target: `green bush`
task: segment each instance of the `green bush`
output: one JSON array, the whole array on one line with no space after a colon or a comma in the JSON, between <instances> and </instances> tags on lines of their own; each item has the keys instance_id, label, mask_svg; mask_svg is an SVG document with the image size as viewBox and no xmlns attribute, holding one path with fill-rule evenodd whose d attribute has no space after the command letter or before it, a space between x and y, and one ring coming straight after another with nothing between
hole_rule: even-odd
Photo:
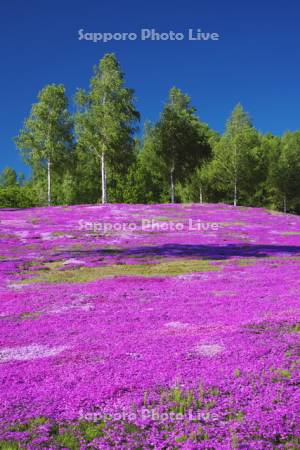
<instances>
[{"instance_id":1,"label":"green bush","mask_svg":"<svg viewBox=\"0 0 300 450\"><path fill-rule=\"evenodd\" d=\"M34 191L28 186L21 187L17 186L5 188L0 188L0 208L26 208L36 206L38 203Z\"/></svg>"}]
</instances>

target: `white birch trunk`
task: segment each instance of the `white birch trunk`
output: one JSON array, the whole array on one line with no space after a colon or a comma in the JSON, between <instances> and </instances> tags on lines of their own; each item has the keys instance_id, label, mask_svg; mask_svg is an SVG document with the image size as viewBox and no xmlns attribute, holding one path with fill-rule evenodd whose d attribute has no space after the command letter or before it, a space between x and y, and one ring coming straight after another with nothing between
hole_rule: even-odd
<instances>
[{"instance_id":1,"label":"white birch trunk","mask_svg":"<svg viewBox=\"0 0 300 450\"><path fill-rule=\"evenodd\" d=\"M234 190L234 205L236 208L237 204L237 181L235 177Z\"/></svg>"},{"instance_id":2,"label":"white birch trunk","mask_svg":"<svg viewBox=\"0 0 300 450\"><path fill-rule=\"evenodd\" d=\"M288 212L287 211L287 201L286 196L284 193L283 201L283 205L284 213Z\"/></svg>"},{"instance_id":3,"label":"white birch trunk","mask_svg":"<svg viewBox=\"0 0 300 450\"><path fill-rule=\"evenodd\" d=\"M234 205L236 208L237 204L237 174L238 170L237 163L237 146L235 142L234 147Z\"/></svg>"},{"instance_id":4,"label":"white birch trunk","mask_svg":"<svg viewBox=\"0 0 300 450\"><path fill-rule=\"evenodd\" d=\"M175 192L174 183L173 174L174 170L172 167L170 174L170 180L171 196L171 203L174 204L175 202Z\"/></svg>"},{"instance_id":5,"label":"white birch trunk","mask_svg":"<svg viewBox=\"0 0 300 450\"><path fill-rule=\"evenodd\" d=\"M108 203L107 202L107 192L106 173L106 163L105 159L104 142L101 156L101 170L102 190L102 204ZM105 105L106 101L106 94L104 94L103 100L102 102L103 106Z\"/></svg>"},{"instance_id":6,"label":"white birch trunk","mask_svg":"<svg viewBox=\"0 0 300 450\"><path fill-rule=\"evenodd\" d=\"M102 190L102 204L103 204L107 203L107 199L106 184L106 176L105 157L105 153L106 152L102 151L101 160L101 172Z\"/></svg>"},{"instance_id":7,"label":"white birch trunk","mask_svg":"<svg viewBox=\"0 0 300 450\"><path fill-rule=\"evenodd\" d=\"M203 196L202 191L202 187L200 184L199 194L199 198L200 204L203 204Z\"/></svg>"},{"instance_id":8,"label":"white birch trunk","mask_svg":"<svg viewBox=\"0 0 300 450\"><path fill-rule=\"evenodd\" d=\"M49 157L47 164L47 168L48 186L48 190L47 194L48 200L48 206L51 206L51 162Z\"/></svg>"}]
</instances>

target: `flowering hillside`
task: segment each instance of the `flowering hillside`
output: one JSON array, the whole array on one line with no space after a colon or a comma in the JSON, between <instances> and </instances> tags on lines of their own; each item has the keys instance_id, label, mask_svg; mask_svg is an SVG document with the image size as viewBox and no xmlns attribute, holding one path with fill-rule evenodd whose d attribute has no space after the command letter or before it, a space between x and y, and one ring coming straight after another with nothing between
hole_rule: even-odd
<instances>
[{"instance_id":1,"label":"flowering hillside","mask_svg":"<svg viewBox=\"0 0 300 450\"><path fill-rule=\"evenodd\" d=\"M201 205L120 205L57 207L0 211L0 326L0 448L11 449L88 449L296 449L300 444L300 436L297 421L299 412L300 252L300 217L269 212L264 210L205 204Z\"/></svg>"}]
</instances>

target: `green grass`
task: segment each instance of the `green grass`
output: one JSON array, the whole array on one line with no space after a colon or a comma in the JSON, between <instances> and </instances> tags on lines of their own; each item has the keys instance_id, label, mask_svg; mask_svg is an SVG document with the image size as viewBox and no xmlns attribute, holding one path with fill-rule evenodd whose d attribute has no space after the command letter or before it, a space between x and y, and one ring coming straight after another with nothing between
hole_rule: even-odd
<instances>
[{"instance_id":1,"label":"green grass","mask_svg":"<svg viewBox=\"0 0 300 450\"><path fill-rule=\"evenodd\" d=\"M189 409L194 409L198 410L205 406L204 397L204 392L201 385L199 387L199 391L197 396L193 390L184 390L179 387L181 386L176 386L169 390L163 390L161 393L161 403L167 402L168 405L170 401L172 405L170 411L181 414L185 414ZM210 392L210 394L215 396L220 393L213 389L214 393Z\"/></svg>"},{"instance_id":2,"label":"green grass","mask_svg":"<svg viewBox=\"0 0 300 450\"><path fill-rule=\"evenodd\" d=\"M92 441L96 438L102 437L104 434L105 423L104 422L98 423L97 424L92 422L81 422L79 426L80 431L83 437L87 442L91 442Z\"/></svg>"},{"instance_id":3,"label":"green grass","mask_svg":"<svg viewBox=\"0 0 300 450\"><path fill-rule=\"evenodd\" d=\"M174 404L173 411L179 413L184 414L186 410L187 410L193 405L195 400L194 393L191 391L184 391L179 387L177 386L172 389L171 390L169 396L169 400Z\"/></svg>"},{"instance_id":4,"label":"green grass","mask_svg":"<svg viewBox=\"0 0 300 450\"><path fill-rule=\"evenodd\" d=\"M58 269L62 267L63 265L64 260L59 260L55 261L52 261L44 263L45 270L46 269L50 269L50 270L54 269Z\"/></svg>"},{"instance_id":5,"label":"green grass","mask_svg":"<svg viewBox=\"0 0 300 450\"><path fill-rule=\"evenodd\" d=\"M297 333L299 333L300 331L300 323L298 323L294 324L291 328L292 332Z\"/></svg>"},{"instance_id":6,"label":"green grass","mask_svg":"<svg viewBox=\"0 0 300 450\"><path fill-rule=\"evenodd\" d=\"M0 440L0 450L19 450L20 448L19 444L15 441L9 440Z\"/></svg>"},{"instance_id":7,"label":"green grass","mask_svg":"<svg viewBox=\"0 0 300 450\"><path fill-rule=\"evenodd\" d=\"M77 244L73 244L66 248L66 251L70 251L83 250L90 249L90 247L88 247L85 245L81 243L75 243Z\"/></svg>"},{"instance_id":8,"label":"green grass","mask_svg":"<svg viewBox=\"0 0 300 450\"><path fill-rule=\"evenodd\" d=\"M241 376L241 370L238 368L234 370L234 375L237 379L238 378Z\"/></svg>"},{"instance_id":9,"label":"green grass","mask_svg":"<svg viewBox=\"0 0 300 450\"><path fill-rule=\"evenodd\" d=\"M30 250L34 250L38 249L39 245L37 244L27 244L29 245L25 245L23 248L23 249Z\"/></svg>"},{"instance_id":10,"label":"green grass","mask_svg":"<svg viewBox=\"0 0 300 450\"><path fill-rule=\"evenodd\" d=\"M283 263L286 261L296 261L300 260L300 256L275 256L277 257L271 256L262 256L258 258L256 257L252 257L236 258L232 260L238 265L242 267L254 265L261 262L273 263L276 264Z\"/></svg>"},{"instance_id":11,"label":"green grass","mask_svg":"<svg viewBox=\"0 0 300 450\"><path fill-rule=\"evenodd\" d=\"M167 261L156 264L123 265L117 264L108 266L86 267L80 267L68 270L55 270L56 264L52 265L52 270L37 275L36 277L22 280L21 283L34 283L38 282L59 283L70 282L68 283L89 282L107 277L126 276L157 277L175 276L183 274L198 272L218 271L222 267L212 264L212 261L186 259L179 259L177 260Z\"/></svg>"},{"instance_id":12,"label":"green grass","mask_svg":"<svg viewBox=\"0 0 300 450\"><path fill-rule=\"evenodd\" d=\"M238 226L243 226L248 225L244 222L240 222L236 221L238 222L222 222L218 223L218 225L223 227Z\"/></svg>"},{"instance_id":13,"label":"green grass","mask_svg":"<svg viewBox=\"0 0 300 450\"><path fill-rule=\"evenodd\" d=\"M72 450L79 450L80 448L80 444L79 440L74 434L69 431L68 431L61 434L60 434L56 437L56 441L62 448L66 448Z\"/></svg>"},{"instance_id":14,"label":"green grass","mask_svg":"<svg viewBox=\"0 0 300 450\"><path fill-rule=\"evenodd\" d=\"M285 231L287 232L282 232L282 235L287 236L293 236L300 235L300 230L299 232L297 231Z\"/></svg>"},{"instance_id":15,"label":"green grass","mask_svg":"<svg viewBox=\"0 0 300 450\"><path fill-rule=\"evenodd\" d=\"M180 436L176 438L175 437L175 441L181 443L179 442L184 442L188 440L189 437L186 435L182 435Z\"/></svg>"},{"instance_id":16,"label":"green grass","mask_svg":"<svg viewBox=\"0 0 300 450\"><path fill-rule=\"evenodd\" d=\"M39 426L44 424L47 423L48 419L46 417L42 416L38 416L31 419L24 423L16 422L10 427L10 431L23 432L32 430Z\"/></svg>"},{"instance_id":17,"label":"green grass","mask_svg":"<svg viewBox=\"0 0 300 450\"><path fill-rule=\"evenodd\" d=\"M154 217L153 219L149 219L154 221L152 222L160 222L158 221L168 222L173 220L173 218L171 217L157 216L159 217Z\"/></svg>"},{"instance_id":18,"label":"green grass","mask_svg":"<svg viewBox=\"0 0 300 450\"><path fill-rule=\"evenodd\" d=\"M236 264L243 267L248 266L255 265L257 262L257 258L253 258L249 257L250 258L242 258L236 259L234 260Z\"/></svg>"},{"instance_id":19,"label":"green grass","mask_svg":"<svg viewBox=\"0 0 300 450\"><path fill-rule=\"evenodd\" d=\"M36 417L30 420L29 423L31 427L42 425L46 423L47 423L48 419L47 418L43 416L38 416L40 417Z\"/></svg>"},{"instance_id":20,"label":"green grass","mask_svg":"<svg viewBox=\"0 0 300 450\"><path fill-rule=\"evenodd\" d=\"M272 377L272 381L275 382L281 382L285 380L290 380L292 375L290 370L286 369L283 369L279 368L271 371L274 372L274 376Z\"/></svg>"},{"instance_id":21,"label":"green grass","mask_svg":"<svg viewBox=\"0 0 300 450\"><path fill-rule=\"evenodd\" d=\"M141 433L142 429L135 424L133 423L125 423L124 425L124 429L127 434Z\"/></svg>"},{"instance_id":22,"label":"green grass","mask_svg":"<svg viewBox=\"0 0 300 450\"><path fill-rule=\"evenodd\" d=\"M78 450L84 446L84 448L96 449L98 444L93 443L94 439L110 439L110 433L115 430L122 431L123 439L124 444L128 443L126 438L130 439L131 447L127 447L137 450L142 450L147 437L147 432L141 427L134 423L123 421L119 421L114 424L105 423L104 421L94 422L83 421L79 422L74 421L60 424L53 422L48 434L47 439L42 448L48 448ZM218 388L213 388L205 393L200 385L198 394L189 390L185 391L178 386L161 392L161 403L172 401L174 406L167 410L182 414L191 408L197 412L201 407L208 411L214 407L216 403L213 400L202 402L204 396L209 395L219 396L220 392ZM0 450L21 450L32 444L32 448L41 448L34 445L34 441L39 435L38 427L51 420L41 416L30 420L24 424L17 424L27 426L27 428L14 428L14 431L30 431L30 436L24 439L19 443L15 440L0 440ZM236 410L232 408L228 408L225 412L223 420L227 422L231 437L231 448L240 448L235 429L231 429L231 421L242 423L245 419L245 413L241 410ZM178 444L190 440L196 443L210 439L205 425L203 425L196 418L193 422L197 423L197 429L191 433L185 434L179 431L175 439ZM272 442L274 450L280 444L284 444L284 448L291 450L295 450L299 448L300 441L299 437L289 435L283 438L279 435L272 439L267 439L267 442ZM175 431L172 424L164 425L165 434L163 439L168 439L169 433ZM259 435L251 435L252 439L264 439L264 437ZM155 406L152 402L148 407ZM180 448L175 445L174 449ZM13 430L11 426L9 430Z\"/></svg>"},{"instance_id":23,"label":"green grass","mask_svg":"<svg viewBox=\"0 0 300 450\"><path fill-rule=\"evenodd\" d=\"M28 319L33 318L33 319L38 317L43 313L39 312L25 312L27 313L22 313L20 316L20 318L24 320Z\"/></svg>"}]
</instances>

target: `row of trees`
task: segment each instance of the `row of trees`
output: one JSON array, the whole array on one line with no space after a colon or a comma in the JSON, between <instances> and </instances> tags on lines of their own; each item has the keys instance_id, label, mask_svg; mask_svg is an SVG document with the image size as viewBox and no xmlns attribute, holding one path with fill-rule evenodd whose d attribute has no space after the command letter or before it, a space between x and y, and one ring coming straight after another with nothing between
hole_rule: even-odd
<instances>
[{"instance_id":1,"label":"row of trees","mask_svg":"<svg viewBox=\"0 0 300 450\"><path fill-rule=\"evenodd\" d=\"M17 177L13 169L7 168L0 178L0 206L30 206L44 204L61 204L107 202L147 203L172 202L229 202L242 205L265 206L300 213L300 132L287 132L281 137L260 133L255 129L249 116L240 104L236 106L228 120L223 135L215 132L199 119L189 97L175 87L170 90L169 97L156 124L146 123L143 137L140 141L136 136L140 117L136 109L133 89L126 88L124 76L114 54L106 54L95 69L87 91L77 90L75 97L75 112L71 115L64 85L48 85L38 94L38 102L33 105L30 114L16 139L16 143L32 173L31 179L25 182L23 176Z\"/></svg>"}]
</instances>

